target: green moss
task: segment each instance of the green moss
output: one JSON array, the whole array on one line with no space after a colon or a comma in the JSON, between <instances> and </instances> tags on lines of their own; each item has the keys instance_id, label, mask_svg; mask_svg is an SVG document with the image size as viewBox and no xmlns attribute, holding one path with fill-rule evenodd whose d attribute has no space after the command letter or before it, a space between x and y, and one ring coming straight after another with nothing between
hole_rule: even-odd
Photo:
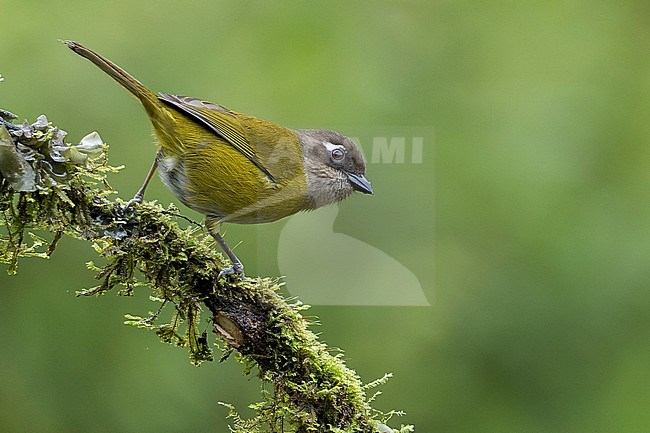
<instances>
[{"instance_id":1,"label":"green moss","mask_svg":"<svg viewBox=\"0 0 650 433\"><path fill-rule=\"evenodd\" d=\"M185 229L178 226L179 210L148 202L128 209L120 199L110 200L112 192L105 175L119 170L107 164L107 148L96 133L90 134L76 147L65 143L65 132L53 126L41 115L34 124L14 124L15 115L0 109L0 227L0 263L5 263L10 274L17 272L18 257L49 257L54 251L58 240L65 235L89 241L106 263L103 267L88 261L88 268L97 274L98 286L77 291L77 296L100 296L117 288L118 295L129 296L141 287L151 291L150 298L158 308L146 315L125 315L125 324L154 331L162 342L187 348L191 362L196 365L214 358L206 332L200 333L201 314L206 313L223 348L223 359L234 353L246 372L257 371L264 386L261 401L250 406L258 414L252 419L243 421L229 404L233 432L391 432L384 423L399 412L380 413L369 405L378 394L368 397L366 392L386 381L388 376L364 386L356 373L345 366L340 352L333 352L309 330L309 322L302 314L307 307L298 302L289 303L279 295L280 282L269 278L217 281L217 276L226 263L209 236L195 225ZM172 308L171 321L161 324L161 311ZM48 241L34 231L53 233ZM411 426L402 426L401 432L413 431Z\"/></svg>"}]
</instances>

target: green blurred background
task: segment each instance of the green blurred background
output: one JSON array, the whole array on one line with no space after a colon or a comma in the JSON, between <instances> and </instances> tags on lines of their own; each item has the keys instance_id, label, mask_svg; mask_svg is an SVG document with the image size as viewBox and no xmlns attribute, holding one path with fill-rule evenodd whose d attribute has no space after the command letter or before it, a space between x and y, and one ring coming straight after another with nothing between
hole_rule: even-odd
<instances>
[{"instance_id":1,"label":"green blurred background","mask_svg":"<svg viewBox=\"0 0 650 433\"><path fill-rule=\"evenodd\" d=\"M317 329L329 345L344 348L348 362L366 382L394 371L376 407L403 410L419 432L650 432L650 265L650 130L647 125L650 112L650 5L645 1L489 2L474 1L368 2L198 2L117 0L113 2L0 0L0 106L32 121L42 112L68 132L72 143L94 129L111 145L111 162L128 166L110 182L127 199L136 190L154 155L149 123L139 105L104 74L57 42L57 38L76 39L114 60L153 89L199 97L291 127L330 127L350 135L372 131L436 131L425 137L422 164L369 163L368 172L377 195L353 197L341 205L334 229L383 251L415 273L432 307L313 306L322 323ZM18 276L0 276L0 432L225 432L227 411L216 402L227 401L242 409L259 397L258 381L241 375L241 367L232 361L191 367L184 350L161 345L154 335L122 325L123 313L143 314L151 307L144 288L134 297L74 298L74 290L96 284L83 262L96 257L88 244L64 239L52 260L22 260ZM250 274L277 275L276 246L285 221L258 227L228 226L226 238L243 241L237 250ZM176 202L156 179L147 194L163 203ZM337 269L331 269L331 285L337 285Z\"/></svg>"}]
</instances>

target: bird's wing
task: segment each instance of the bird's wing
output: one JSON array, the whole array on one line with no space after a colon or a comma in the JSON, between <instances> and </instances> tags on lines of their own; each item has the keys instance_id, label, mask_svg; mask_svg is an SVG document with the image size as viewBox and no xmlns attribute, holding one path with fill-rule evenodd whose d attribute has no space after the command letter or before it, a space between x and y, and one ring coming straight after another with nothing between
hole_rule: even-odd
<instances>
[{"instance_id":1,"label":"bird's wing","mask_svg":"<svg viewBox=\"0 0 650 433\"><path fill-rule=\"evenodd\" d=\"M273 175L262 165L254 149L250 144L245 131L242 127L237 117L228 110L221 106L194 98L163 93L159 93L159 99L165 103L187 115L194 120L216 134L232 146L256 166L268 177L271 182L275 182Z\"/></svg>"}]
</instances>

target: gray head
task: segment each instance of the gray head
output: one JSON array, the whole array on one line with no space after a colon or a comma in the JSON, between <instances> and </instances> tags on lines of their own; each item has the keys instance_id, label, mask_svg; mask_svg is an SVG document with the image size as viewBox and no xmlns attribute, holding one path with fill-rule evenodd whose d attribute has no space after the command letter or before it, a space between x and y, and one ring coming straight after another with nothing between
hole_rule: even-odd
<instances>
[{"instance_id":1,"label":"gray head","mask_svg":"<svg viewBox=\"0 0 650 433\"><path fill-rule=\"evenodd\" d=\"M351 139L331 130L297 130L304 156L303 161L304 167L307 177L308 199L310 208L316 208L343 200L355 190L367 194L374 194L370 183L365 179L365 159L359 148Z\"/></svg>"}]
</instances>

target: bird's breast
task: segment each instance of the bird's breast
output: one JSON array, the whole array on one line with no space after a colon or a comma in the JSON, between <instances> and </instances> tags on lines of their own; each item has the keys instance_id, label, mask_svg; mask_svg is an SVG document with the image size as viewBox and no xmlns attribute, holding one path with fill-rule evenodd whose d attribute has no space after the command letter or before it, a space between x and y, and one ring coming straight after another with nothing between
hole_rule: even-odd
<instances>
[{"instance_id":1,"label":"bird's breast","mask_svg":"<svg viewBox=\"0 0 650 433\"><path fill-rule=\"evenodd\" d=\"M273 182L253 164L224 147L218 155L206 145L201 148L191 149L183 156L168 156L161 150L158 155L159 175L162 181L183 204L203 214L217 217L220 221L247 224L270 222L275 221L305 209L307 197L306 178L302 170L296 170L289 176L287 170L278 182Z\"/></svg>"}]
</instances>

